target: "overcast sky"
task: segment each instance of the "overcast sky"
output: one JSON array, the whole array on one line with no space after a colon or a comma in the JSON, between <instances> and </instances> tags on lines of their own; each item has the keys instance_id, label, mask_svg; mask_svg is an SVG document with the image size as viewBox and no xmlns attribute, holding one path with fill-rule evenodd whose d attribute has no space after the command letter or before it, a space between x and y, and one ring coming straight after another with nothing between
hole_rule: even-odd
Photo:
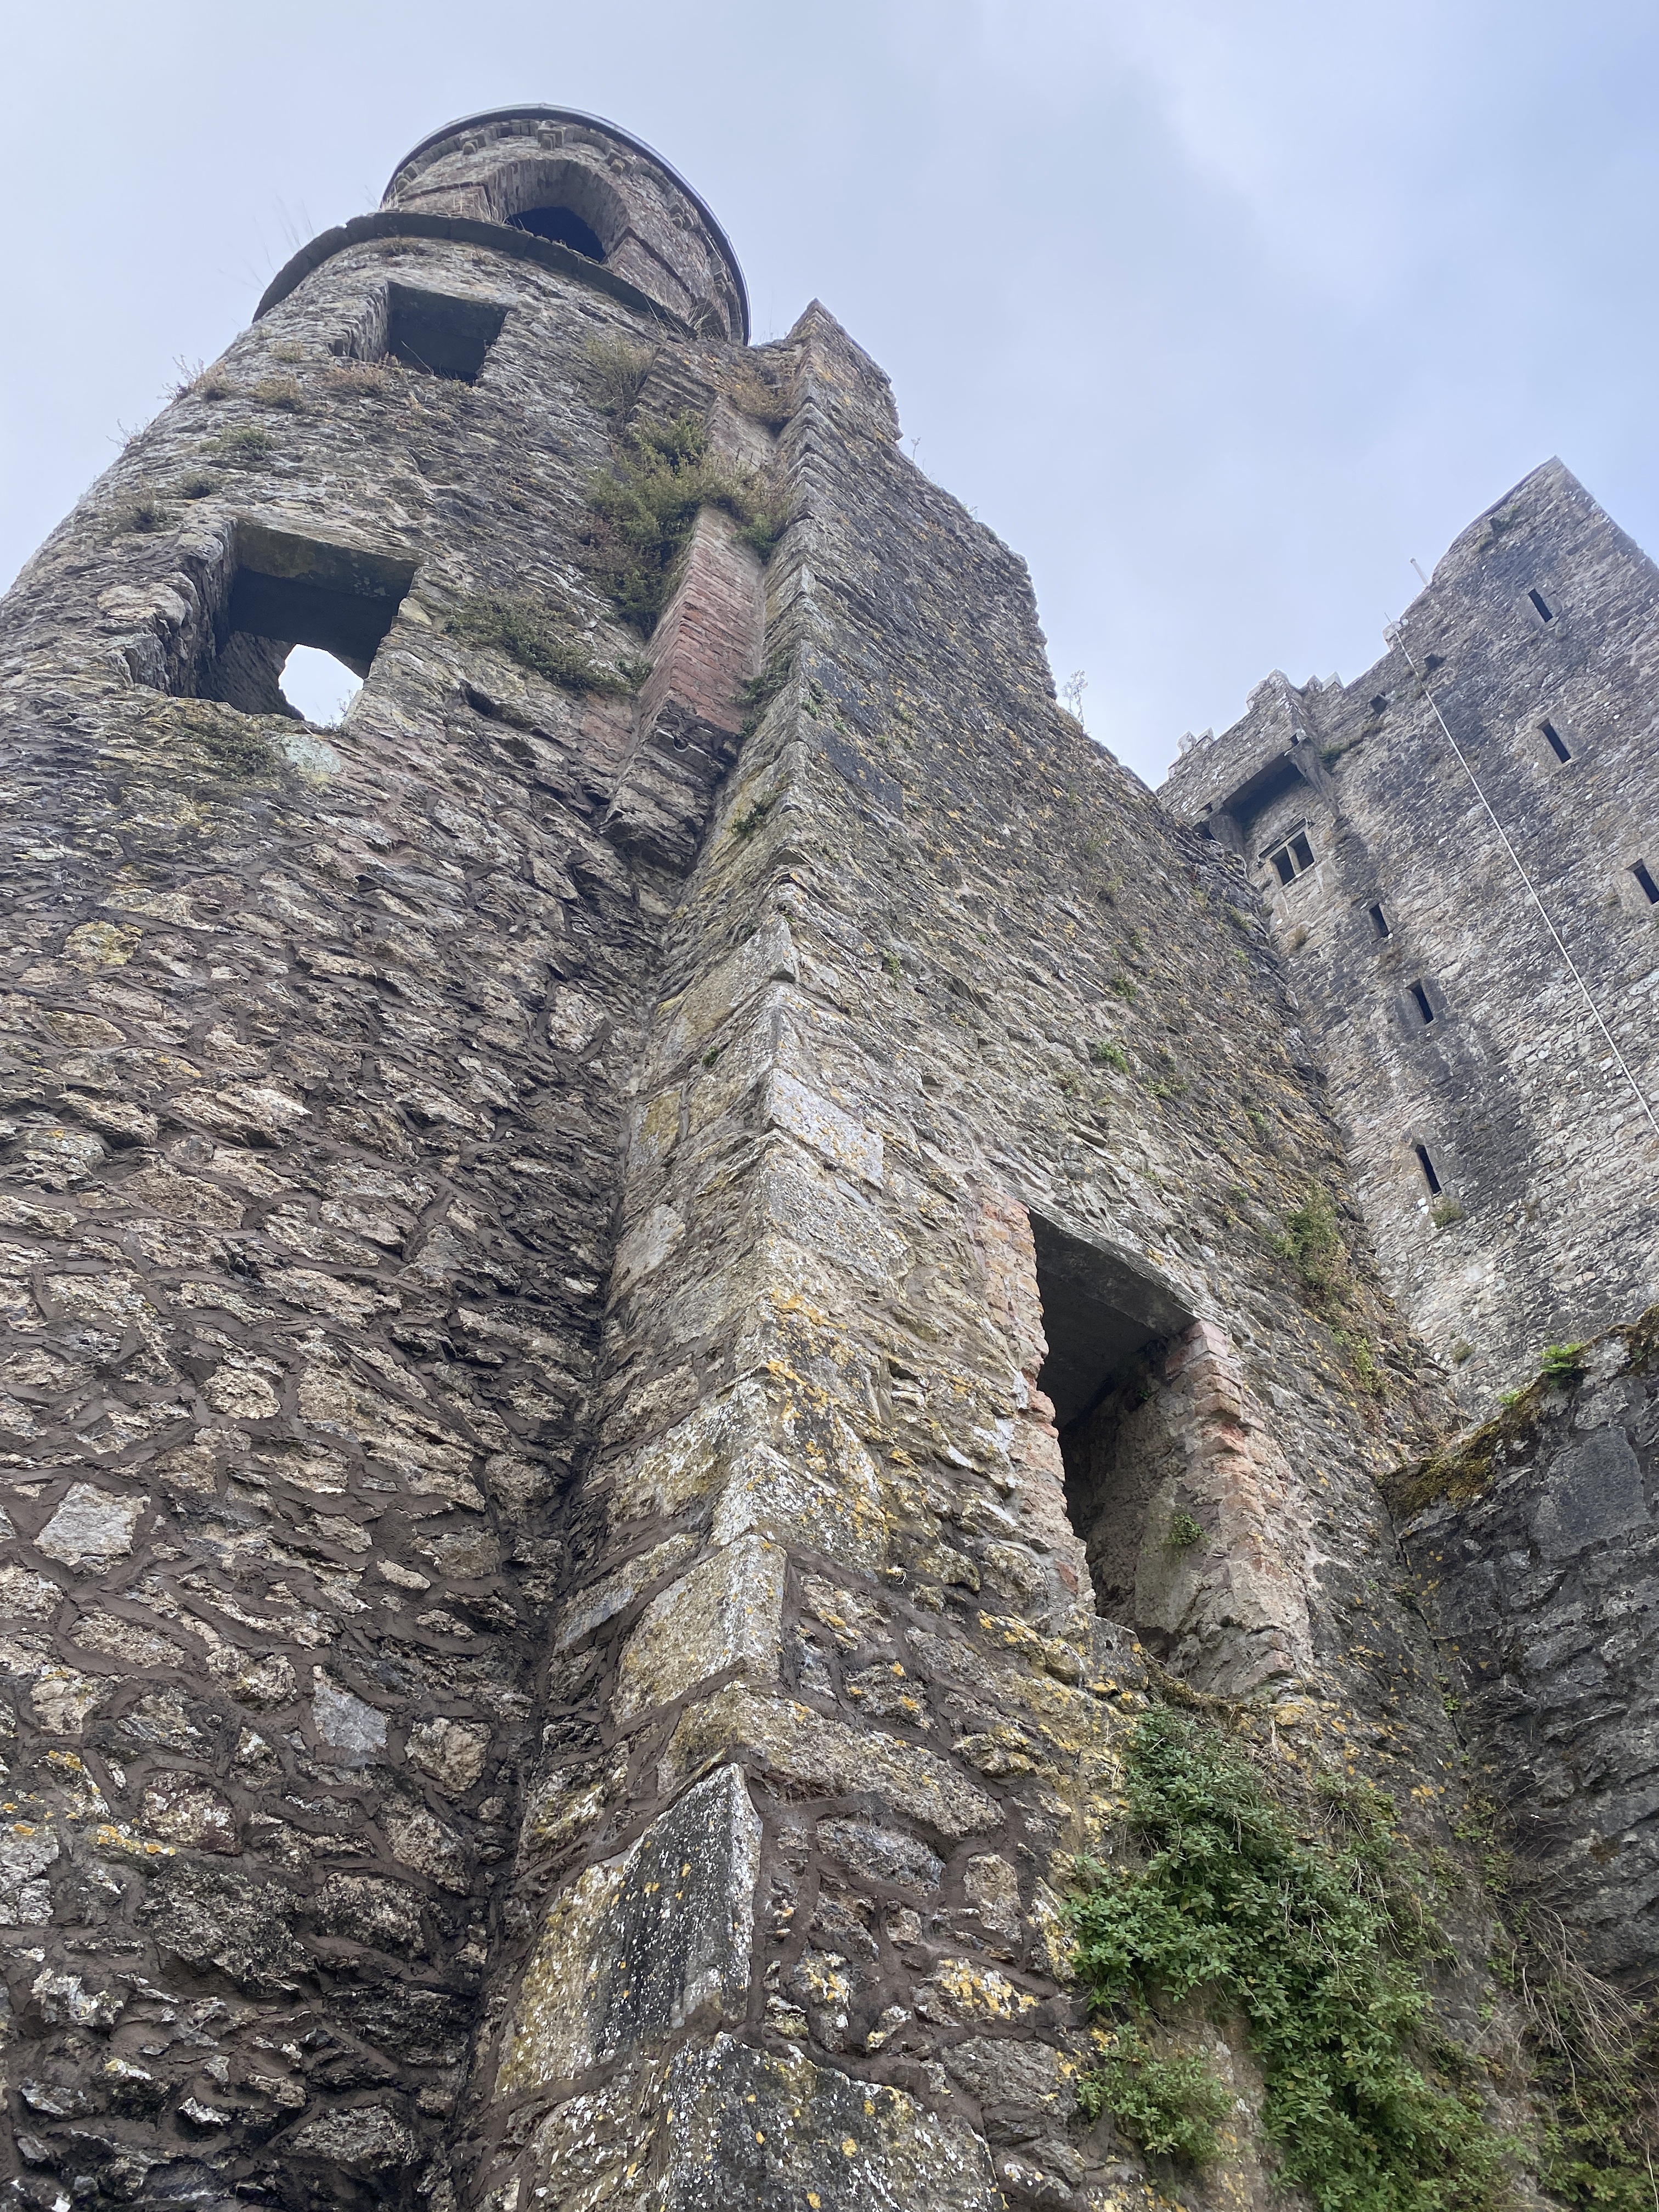
<instances>
[{"instance_id":1,"label":"overcast sky","mask_svg":"<svg viewBox=\"0 0 1659 2212\"><path fill-rule=\"evenodd\" d=\"M1659 549L1659 431L1653 401L1659 321L1659 10L1634 0L843 0L808 9L781 0L286 0L280 9L173 0L27 9L12 0L0 97L4 345L0 347L0 577L7 578L164 393L175 359L212 358L246 322L268 277L306 237L374 204L402 154L442 121L492 106L542 100L607 115L656 146L708 199L738 248L764 338L818 295L890 373L919 462L1030 561L1058 678L1085 669L1091 731L1155 781L1183 731L1230 723L1267 671L1356 676L1382 652L1380 628L1461 527L1540 460L1558 453L1641 543Z\"/></svg>"}]
</instances>

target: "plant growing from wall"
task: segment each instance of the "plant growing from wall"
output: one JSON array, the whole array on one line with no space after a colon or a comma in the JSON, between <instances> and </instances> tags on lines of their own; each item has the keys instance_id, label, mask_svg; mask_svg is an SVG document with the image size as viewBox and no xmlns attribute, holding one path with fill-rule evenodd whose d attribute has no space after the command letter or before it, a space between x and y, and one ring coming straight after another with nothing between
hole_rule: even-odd
<instances>
[{"instance_id":1,"label":"plant growing from wall","mask_svg":"<svg viewBox=\"0 0 1659 2212\"><path fill-rule=\"evenodd\" d=\"M1659 2148L1658 2031L1650 2012L1579 1965L1572 1957L1564 1924L1548 1909L1525 1900L1510 1911L1516 1933L1492 1961L1525 2013L1538 2083L1549 2092L1554 2108L1544 2125L1541 2179L1553 2194L1589 2212L1652 2212L1659 2191L1654 2172Z\"/></svg>"},{"instance_id":2,"label":"plant growing from wall","mask_svg":"<svg viewBox=\"0 0 1659 2212\"><path fill-rule=\"evenodd\" d=\"M600 412L611 417L620 430L631 420L644 386L659 356L657 350L633 345L623 337L592 337L582 349L589 386Z\"/></svg>"},{"instance_id":3,"label":"plant growing from wall","mask_svg":"<svg viewBox=\"0 0 1659 2212\"><path fill-rule=\"evenodd\" d=\"M789 518L782 487L755 471L738 468L710 452L708 428L684 411L671 422L635 423L617 443L611 466L593 480L588 495L592 522L589 535L588 566L624 617L649 635L672 592L678 563L701 508L710 505L733 516L742 538L764 558L769 556Z\"/></svg>"},{"instance_id":4,"label":"plant growing from wall","mask_svg":"<svg viewBox=\"0 0 1659 2212\"><path fill-rule=\"evenodd\" d=\"M1213 2151L1218 2105L1185 2062L1177 2074L1147 2074L1140 2026L1157 2001L1205 1996L1218 2014L1243 2016L1265 2075L1264 2132L1279 2154L1280 2179L1305 2190L1322 2212L1490 2212L1498 2203L1504 2147L1469 2095L1437 2079L1425 2048L1430 2000L1424 1974L1444 1944L1396 1832L1391 1802L1363 1785L1333 1776L1293 1814L1270 1795L1253 1759L1214 1721L1158 1706L1137 1726L1127 1755L1129 1825L1142 1855L1139 1864L1082 1865L1084 1885L1073 1905L1076 1969L1093 2008L1114 2024L1108 2055L1085 2079L1082 2107L1112 2111L1146 2148L1199 2160Z\"/></svg>"},{"instance_id":5,"label":"plant growing from wall","mask_svg":"<svg viewBox=\"0 0 1659 2212\"><path fill-rule=\"evenodd\" d=\"M647 671L644 663L626 662L618 669L597 661L538 610L524 603L493 598L466 599L445 618L449 634L465 641L497 647L528 671L566 689L615 696L632 693Z\"/></svg>"},{"instance_id":6,"label":"plant growing from wall","mask_svg":"<svg viewBox=\"0 0 1659 2212\"><path fill-rule=\"evenodd\" d=\"M759 675L746 680L740 688L738 702L744 708L740 733L745 740L755 733L773 700L788 685L793 666L787 656L776 659Z\"/></svg>"}]
</instances>

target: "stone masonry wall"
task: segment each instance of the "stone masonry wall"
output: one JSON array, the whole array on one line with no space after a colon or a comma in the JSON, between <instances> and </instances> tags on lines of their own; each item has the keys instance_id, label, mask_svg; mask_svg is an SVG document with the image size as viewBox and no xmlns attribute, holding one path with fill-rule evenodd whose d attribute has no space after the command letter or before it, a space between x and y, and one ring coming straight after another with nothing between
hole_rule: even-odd
<instances>
[{"instance_id":1,"label":"stone masonry wall","mask_svg":"<svg viewBox=\"0 0 1659 2212\"><path fill-rule=\"evenodd\" d=\"M1291 1751L1365 1764L1439 1839L1456 1759L1427 1638L1401 1601L1376 1478L1432 1441L1443 1410L1376 1283L1333 1125L1260 914L1217 844L1182 826L1056 707L1024 568L902 454L886 380L820 307L758 357L689 322L642 261L629 287L519 250L489 165L526 159L520 132L435 151L485 203L441 235L331 234L249 334L142 435L28 567L0 614L8 855L0 1625L9 1828L0 1838L12 2201L481 2208L1145 2208L1155 2200L1127 2141L1077 2121L1071 2086L1093 2046L1067 1980L1061 1904L1077 1851L1115 1848L1122 1741L1162 1664L1206 1692L1254 1697ZM623 427L592 371L594 338L649 349L645 413L695 412L730 459L781 470L793 519L769 564L706 512L650 644L619 628L586 568L587 488ZM1138 1344L1145 1440L1091 1455L1060 1434L1042 1378L1072 1292L1041 1257L1062 1236L1100 1293L1164 1316ZM253 604L390 623L344 728L319 732L281 708L275 647L234 626ZM474 384L375 362L389 279L503 313ZM1269 2201L1249 2054L1215 2030L1239 2106L1198 2208ZM493 599L529 602L592 678L556 686L477 637ZM1319 1188L1345 1239L1339 1294L1315 1297L1285 1254L1284 1223ZM732 404L758 367L789 417L776 437ZM657 184L606 156L603 167L648 232ZM1090 1560L1115 1561L1111 1620L1097 1607Z\"/></svg>"},{"instance_id":2,"label":"stone masonry wall","mask_svg":"<svg viewBox=\"0 0 1659 2212\"><path fill-rule=\"evenodd\" d=\"M1632 868L1659 852L1654 671L1659 647L1659 573L1557 461L1534 473L1458 538L1402 619L1401 642L1356 683L1260 685L1243 723L1178 759L1164 790L1171 805L1237 852L1267 902L1303 1017L1323 1066L1385 1278L1473 1410L1534 1371L1546 1343L1583 1337L1642 1310L1659 1291L1659 1139L1498 836L1495 814L1650 1107L1659 1114L1658 911ZM1283 884L1269 856L1304 830L1314 865ZM1487 814L1435 717L1425 683L1492 806ZM1429 1189L1417 1147L1425 1148L1442 1192ZM1559 760L1542 729L1547 720L1571 758Z\"/></svg>"},{"instance_id":3,"label":"stone masonry wall","mask_svg":"<svg viewBox=\"0 0 1659 2212\"><path fill-rule=\"evenodd\" d=\"M1652 1983L1659 1899L1659 1746L1655 1732L1656 1652L1651 1625L1659 1601L1659 1368L1651 1315L1642 1326L1614 1331L1591 1347L1583 1378L1568 1378L1468 1440L1444 1465L1419 1472L1403 1496L1402 1543L1421 1583L1460 1708L1457 1725L1474 1751L1478 1789L1494 1808L1496 1841L1515 1852L1515 1887L1566 1923L1577 1956L1595 1971L1644 1991Z\"/></svg>"},{"instance_id":4,"label":"stone masonry wall","mask_svg":"<svg viewBox=\"0 0 1659 2212\"><path fill-rule=\"evenodd\" d=\"M1121 1731L1142 1706L1144 1674L1127 1629L1099 1619L1041 1372L1046 1351L1030 1208L1158 1275L1193 1323L1163 1355L1179 1498L1204 1526L1166 1601L1180 1662L1218 1688L1259 1692L1287 1741L1350 1739L1435 1820L1451 1751L1428 1654L1396 1606L1375 1476L1421 1427L1405 1340L1358 1279L1389 1395L1365 1392L1272 1245L1313 1176L1340 1178L1314 1073L1287 1044L1254 917L1226 913L1226 870L1054 708L1024 571L897 453L884 380L817 309L793 333L794 416L781 439L798 514L769 572L768 656L790 677L738 760L666 939L660 994L643 1045L601 1361L599 1449L568 1526L572 1577L555 1632L544 1740L478 2053L473 2130L457 2154L490 2207L766 2203L1097 2206L1139 2201L1141 2167L1109 2126L1079 2133L1068 2086L1091 2046L1065 1978L1060 1911L1073 1853L1111 1841ZM1259 2148L1241 2119L1214 2199L1266 2198Z\"/></svg>"},{"instance_id":5,"label":"stone masonry wall","mask_svg":"<svg viewBox=\"0 0 1659 2212\"><path fill-rule=\"evenodd\" d=\"M209 2199L382 2204L447 2185L432 2163L463 2076L492 1933L492 1886L510 1856L520 1746L537 1726L536 1674L562 1554L557 1501L584 1449L625 1105L656 941L753 663L754 556L708 543L665 632L734 640L723 686L707 654L651 678L660 742L629 700L560 690L446 628L479 594L532 599L602 663L637 652L580 567L585 485L610 448L583 348L594 338L665 337L588 287L478 247L392 240L331 257L139 437L28 567L0 617L7 854L3 1194L5 1543L0 1579L9 1775L0 1927L12 2022L4 2162L20 2203ZM337 733L198 698L246 520L416 569L349 724ZM388 278L507 310L476 385L352 357ZM661 411L712 404L702 355L661 356Z\"/></svg>"}]
</instances>

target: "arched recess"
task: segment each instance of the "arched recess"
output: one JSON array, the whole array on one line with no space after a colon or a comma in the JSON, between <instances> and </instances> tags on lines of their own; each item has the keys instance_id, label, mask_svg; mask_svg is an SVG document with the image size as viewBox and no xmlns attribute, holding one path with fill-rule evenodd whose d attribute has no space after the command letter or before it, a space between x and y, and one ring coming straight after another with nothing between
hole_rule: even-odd
<instances>
[{"instance_id":1,"label":"arched recess","mask_svg":"<svg viewBox=\"0 0 1659 2212\"><path fill-rule=\"evenodd\" d=\"M1289 1462L1249 1397L1237 1352L1219 1323L1195 1317L1169 1284L1137 1258L1030 1211L1029 1218L1045 1353L1036 1388L1052 1405L1070 1527L1084 1545L1098 1611L1132 1627L1148 1651L1200 1688L1243 1696L1271 1678L1293 1674L1307 1658L1309 1636L1303 1550L1306 1516Z\"/></svg>"},{"instance_id":2,"label":"arched recess","mask_svg":"<svg viewBox=\"0 0 1659 2212\"><path fill-rule=\"evenodd\" d=\"M556 240L596 258L608 259L629 228L626 204L610 181L591 165L563 157L528 157L503 163L490 174L485 185L490 220ZM580 237L585 232L599 251L595 255Z\"/></svg>"}]
</instances>

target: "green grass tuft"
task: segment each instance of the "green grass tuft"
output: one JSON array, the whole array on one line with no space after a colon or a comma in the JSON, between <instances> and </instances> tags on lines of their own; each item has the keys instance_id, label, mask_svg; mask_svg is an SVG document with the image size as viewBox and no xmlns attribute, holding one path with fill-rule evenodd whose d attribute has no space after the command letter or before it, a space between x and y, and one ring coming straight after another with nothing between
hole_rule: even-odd
<instances>
[{"instance_id":1,"label":"green grass tuft","mask_svg":"<svg viewBox=\"0 0 1659 2212\"><path fill-rule=\"evenodd\" d=\"M450 635L471 643L495 647L534 674L568 690L618 697L633 693L645 672L640 664L631 663L621 670L597 661L539 611L523 603L483 597L465 602L447 617L445 625Z\"/></svg>"},{"instance_id":2,"label":"green grass tuft","mask_svg":"<svg viewBox=\"0 0 1659 2212\"><path fill-rule=\"evenodd\" d=\"M593 480L588 497L593 520L587 564L624 617L649 635L673 588L678 563L701 508L710 505L733 516L744 541L766 559L789 520L787 501L781 485L711 454L707 428L688 412L669 423L640 423L626 433L611 467Z\"/></svg>"}]
</instances>

